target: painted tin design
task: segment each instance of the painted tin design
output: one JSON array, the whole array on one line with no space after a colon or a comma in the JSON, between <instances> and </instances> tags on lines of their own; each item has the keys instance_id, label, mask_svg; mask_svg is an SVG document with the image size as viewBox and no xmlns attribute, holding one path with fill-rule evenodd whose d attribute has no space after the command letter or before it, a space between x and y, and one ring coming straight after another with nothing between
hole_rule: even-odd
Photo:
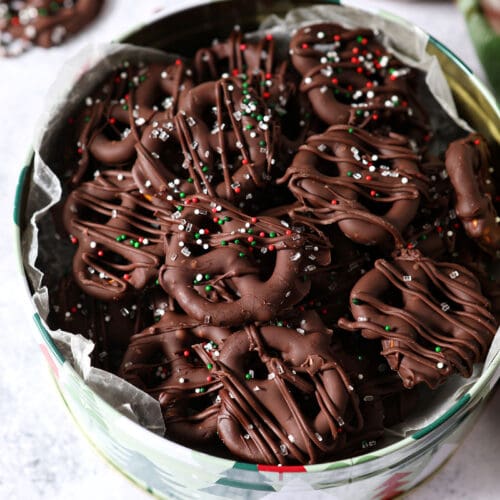
<instances>
[{"instance_id":1,"label":"painted tin design","mask_svg":"<svg viewBox=\"0 0 500 500\"><path fill-rule=\"evenodd\" d=\"M500 375L500 355L469 391L446 412L425 428L390 446L350 459L308 466L270 466L241 463L200 453L159 437L136 424L115 410L89 388L58 350L40 316L35 311L33 318L39 334L38 343L52 371L55 381L68 408L81 430L109 462L138 485L160 498L247 499L275 498L278 491L284 496L316 492L328 493L337 498L385 499L394 497L416 486L440 467L455 450L478 416L484 402ZM123 40L132 43L166 47L174 41L169 34L176 31L168 28L181 26L182 18L198 17L202 28L207 29L206 21L235 25L239 16L254 23L278 8L281 14L292 7L309 5L304 1L288 1L274 5L264 0L249 2L221 0L201 3L195 10L177 11L157 20L149 27L141 27L126 35ZM431 37L426 51L438 57L454 95L466 119L482 133L493 140L500 142L500 112L493 98L464 64L449 50ZM29 177L30 157L20 175L14 211L19 256L21 252L20 242Z\"/></svg>"}]
</instances>

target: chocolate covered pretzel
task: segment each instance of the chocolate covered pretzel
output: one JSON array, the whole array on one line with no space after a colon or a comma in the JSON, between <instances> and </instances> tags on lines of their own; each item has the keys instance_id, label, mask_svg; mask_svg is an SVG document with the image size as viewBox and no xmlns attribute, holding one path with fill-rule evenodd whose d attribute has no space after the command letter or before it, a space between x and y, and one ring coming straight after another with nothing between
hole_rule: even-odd
<instances>
[{"instance_id":1,"label":"chocolate covered pretzel","mask_svg":"<svg viewBox=\"0 0 500 500\"><path fill-rule=\"evenodd\" d=\"M345 125L333 125L322 134L309 137L306 144L302 145L280 183L287 182L289 189L298 201L292 211L307 215L320 224L337 224L341 231L354 242L369 245L384 243L391 232L403 230L416 215L422 195L426 194L427 178L418 168L418 157L408 146L405 138L396 135L388 136L375 135L363 130Z\"/></svg>"},{"instance_id":2,"label":"chocolate covered pretzel","mask_svg":"<svg viewBox=\"0 0 500 500\"><path fill-rule=\"evenodd\" d=\"M136 67L126 63L107 80L104 85L91 96L87 97L77 125L80 132L77 145L80 156L77 169L72 178L73 185L79 183L92 162L98 162L108 166L119 167L130 167L136 157L136 144L144 134L151 133L151 124L155 122L157 128L159 119L163 123L172 119L182 101L183 96L193 85L190 76L190 71L179 58L175 63L168 65L158 64ZM154 116L160 114L157 121Z\"/></svg>"},{"instance_id":3,"label":"chocolate covered pretzel","mask_svg":"<svg viewBox=\"0 0 500 500\"><path fill-rule=\"evenodd\" d=\"M220 405L214 398L222 384L210 365L195 351L194 346L206 352L218 352L219 345L231 334L227 329L202 324L184 315L169 311L165 313L158 323L133 336L122 363L120 373L123 378L159 400L165 420L167 437L187 445L205 444L215 437L217 420Z\"/></svg>"},{"instance_id":4,"label":"chocolate covered pretzel","mask_svg":"<svg viewBox=\"0 0 500 500\"><path fill-rule=\"evenodd\" d=\"M236 456L242 460L268 464L313 463L341 448L345 441L345 431L359 430L363 424L357 397L345 372L332 354L330 336L320 332L301 334L294 330L272 326L261 326L250 325L226 339L217 358L206 357L208 363L213 358L214 374L223 386L219 391L220 409L217 418L218 433L225 446Z\"/></svg>"},{"instance_id":5,"label":"chocolate covered pretzel","mask_svg":"<svg viewBox=\"0 0 500 500\"><path fill-rule=\"evenodd\" d=\"M323 236L304 225L297 225L269 217L252 217L236 210L224 202L211 201L207 196L200 196L187 199L182 209L179 225L172 227L172 233L167 237L165 262L160 271L160 284L179 304L189 315L204 323L218 325L240 325L247 321L268 321L279 311L300 301L309 292L310 282L303 278L318 267L329 263L330 256Z\"/></svg>"},{"instance_id":6,"label":"chocolate covered pretzel","mask_svg":"<svg viewBox=\"0 0 500 500\"><path fill-rule=\"evenodd\" d=\"M389 124L392 131L405 132L410 121L412 129L426 129L425 120L413 97L412 82L414 73L379 43L373 31L361 28L349 30L333 23L320 23L303 27L295 33L290 42L291 61L303 77L300 90L307 94L317 115L327 124L355 124L361 126L379 127Z\"/></svg>"},{"instance_id":7,"label":"chocolate covered pretzel","mask_svg":"<svg viewBox=\"0 0 500 500\"><path fill-rule=\"evenodd\" d=\"M495 196L495 186L490 173L491 166L488 147L484 139L476 134L472 134L467 137L453 142L449 145L446 154L446 168L455 192L455 210L468 236L477 242L485 252L498 256L500 251L500 218L493 204L493 200Z\"/></svg>"},{"instance_id":8,"label":"chocolate covered pretzel","mask_svg":"<svg viewBox=\"0 0 500 500\"><path fill-rule=\"evenodd\" d=\"M61 44L67 37L80 31L97 16L103 4L103 0L72 0L68 1L38 0L9 0L0 2L0 55L11 56L17 56L33 45L37 45L46 48Z\"/></svg>"},{"instance_id":9,"label":"chocolate covered pretzel","mask_svg":"<svg viewBox=\"0 0 500 500\"><path fill-rule=\"evenodd\" d=\"M163 255L163 235L168 225L176 222L171 216L170 206L157 200L152 202L139 193L129 171L108 170L101 173L92 181L86 182L70 194L65 204L63 216L66 229L72 242L78 247L73 259L73 271L76 282L88 294L103 300L120 300L134 290L141 290L156 279Z\"/></svg>"},{"instance_id":10,"label":"chocolate covered pretzel","mask_svg":"<svg viewBox=\"0 0 500 500\"><path fill-rule=\"evenodd\" d=\"M273 160L273 128L269 115L252 91L246 90L238 79L228 78L200 84L187 93L181 111L171 120L160 117L146 130L142 140L137 145L137 160L133 168L134 177L144 193L160 193L182 198L186 194L203 193L233 201L251 198L254 191L266 185ZM167 153L162 152L166 147Z\"/></svg>"},{"instance_id":11,"label":"chocolate covered pretzel","mask_svg":"<svg viewBox=\"0 0 500 500\"><path fill-rule=\"evenodd\" d=\"M398 372L407 388L423 382L433 389L441 384L452 374L457 372L469 378L474 364L484 360L497 327L496 321L490 312L490 303L483 295L478 281L470 271L453 263L437 262L423 256L417 251L406 250L394 255L391 260L380 259L375 262L375 267L361 278L351 291L351 311L355 321L340 319L339 324L343 329L360 330L363 336L370 339L381 339L382 351L392 369Z\"/></svg>"}]
</instances>

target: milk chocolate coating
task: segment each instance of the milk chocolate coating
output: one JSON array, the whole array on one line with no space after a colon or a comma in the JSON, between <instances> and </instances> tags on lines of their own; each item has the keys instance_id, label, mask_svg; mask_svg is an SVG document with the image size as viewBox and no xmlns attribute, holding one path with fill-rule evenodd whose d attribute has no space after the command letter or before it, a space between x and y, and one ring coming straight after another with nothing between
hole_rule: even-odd
<instances>
[{"instance_id":1,"label":"milk chocolate coating","mask_svg":"<svg viewBox=\"0 0 500 500\"><path fill-rule=\"evenodd\" d=\"M455 191L455 209L458 216L461 221L468 236L477 242L483 250L494 255L500 255L500 219L493 205L492 199L495 195L495 186L489 171L491 165L487 146L483 138L476 134L472 134L467 137L453 142L449 145L446 154L446 168Z\"/></svg>"},{"instance_id":2,"label":"milk chocolate coating","mask_svg":"<svg viewBox=\"0 0 500 500\"><path fill-rule=\"evenodd\" d=\"M490 311L489 301L482 295L479 283L473 274L465 268L452 263L435 262L416 251L404 251L394 255L392 261L382 259L376 260L374 269L365 274L351 290L351 309L354 321L342 318L338 323L343 329L360 330L364 338L381 339L382 353L387 359L391 368L399 373L405 386L410 388L422 381L433 389L444 382L449 375L456 372L467 378L471 375L473 364L484 360L489 346L498 326Z\"/></svg>"},{"instance_id":3,"label":"milk chocolate coating","mask_svg":"<svg viewBox=\"0 0 500 500\"><path fill-rule=\"evenodd\" d=\"M306 26L298 30L291 39L290 48L292 62L303 78L299 89L307 94L317 115L327 124L356 124L363 127L367 125L379 128L384 124L390 123L391 130L402 132L409 127L425 130L427 126L424 117L416 103L412 86L415 71L406 67L377 41L374 32L368 29L358 29L348 30L331 23L322 23Z\"/></svg>"},{"instance_id":4,"label":"milk chocolate coating","mask_svg":"<svg viewBox=\"0 0 500 500\"><path fill-rule=\"evenodd\" d=\"M165 262L160 271L160 283L167 293L172 296L189 315L207 324L222 325L240 325L247 321L268 321L279 311L298 302L308 293L311 283L302 278L319 266L328 265L330 257L324 237L302 225L296 225L270 217L250 217L221 201L211 201L209 197L201 195L186 200L187 209L182 211L184 218L166 239Z\"/></svg>"},{"instance_id":5,"label":"milk chocolate coating","mask_svg":"<svg viewBox=\"0 0 500 500\"><path fill-rule=\"evenodd\" d=\"M381 244L387 240L388 235L403 230L416 215L422 193L426 192L428 180L418 167L418 157L408 146L405 138L394 135L388 137L372 134L361 129L342 125L333 125L322 134L311 136L298 152L286 173L278 182L286 183L298 202L292 211L306 214L321 224L336 224L344 234L357 243L368 245Z\"/></svg>"},{"instance_id":6,"label":"milk chocolate coating","mask_svg":"<svg viewBox=\"0 0 500 500\"><path fill-rule=\"evenodd\" d=\"M66 1L36 0L16 1L11 0L0 2L0 55L17 56L32 45L36 45L47 48L60 44L70 35L77 33L93 20L98 14L103 4L103 0L80 0Z\"/></svg>"}]
</instances>

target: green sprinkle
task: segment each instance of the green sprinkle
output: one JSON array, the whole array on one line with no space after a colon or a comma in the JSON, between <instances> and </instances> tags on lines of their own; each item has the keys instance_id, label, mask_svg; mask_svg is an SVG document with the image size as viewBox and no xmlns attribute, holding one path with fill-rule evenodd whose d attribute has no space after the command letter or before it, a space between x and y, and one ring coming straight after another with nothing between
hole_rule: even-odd
<instances>
[{"instance_id":1,"label":"green sprinkle","mask_svg":"<svg viewBox=\"0 0 500 500\"><path fill-rule=\"evenodd\" d=\"M243 95L247 95L249 93L248 90L244 89L243 88L242 93Z\"/></svg>"},{"instance_id":2,"label":"green sprinkle","mask_svg":"<svg viewBox=\"0 0 500 500\"><path fill-rule=\"evenodd\" d=\"M146 79L147 78L146 75L142 75L139 77L139 80L140 82L144 82Z\"/></svg>"},{"instance_id":3,"label":"green sprinkle","mask_svg":"<svg viewBox=\"0 0 500 500\"><path fill-rule=\"evenodd\" d=\"M351 126L348 130L348 133L352 134L354 130Z\"/></svg>"},{"instance_id":4,"label":"green sprinkle","mask_svg":"<svg viewBox=\"0 0 500 500\"><path fill-rule=\"evenodd\" d=\"M252 379L252 375L250 373L246 373L245 375L245 379L248 380Z\"/></svg>"},{"instance_id":5,"label":"green sprinkle","mask_svg":"<svg viewBox=\"0 0 500 500\"><path fill-rule=\"evenodd\" d=\"M45 8L39 8L38 10L38 14L41 16L47 16L48 14L48 10Z\"/></svg>"},{"instance_id":6,"label":"green sprinkle","mask_svg":"<svg viewBox=\"0 0 500 500\"><path fill-rule=\"evenodd\" d=\"M212 291L213 289L214 288L210 285L206 285L205 287L205 291L208 292Z\"/></svg>"},{"instance_id":7,"label":"green sprinkle","mask_svg":"<svg viewBox=\"0 0 500 500\"><path fill-rule=\"evenodd\" d=\"M271 232L270 231L269 236L272 238L276 237L276 233L275 232Z\"/></svg>"},{"instance_id":8,"label":"green sprinkle","mask_svg":"<svg viewBox=\"0 0 500 500\"><path fill-rule=\"evenodd\" d=\"M195 278L193 281L194 286L195 285L198 285L199 283L199 281Z\"/></svg>"},{"instance_id":9,"label":"green sprinkle","mask_svg":"<svg viewBox=\"0 0 500 500\"><path fill-rule=\"evenodd\" d=\"M179 196L181 199L185 198L186 194L184 192L180 192L179 195Z\"/></svg>"},{"instance_id":10,"label":"green sprinkle","mask_svg":"<svg viewBox=\"0 0 500 500\"><path fill-rule=\"evenodd\" d=\"M213 364L212 363L208 363L206 366L208 370L211 370L213 368Z\"/></svg>"},{"instance_id":11,"label":"green sprinkle","mask_svg":"<svg viewBox=\"0 0 500 500\"><path fill-rule=\"evenodd\" d=\"M220 244L222 245L220 246L227 246L227 242L224 240L222 240Z\"/></svg>"},{"instance_id":12,"label":"green sprinkle","mask_svg":"<svg viewBox=\"0 0 500 500\"><path fill-rule=\"evenodd\" d=\"M249 234L253 234L253 232L254 232L252 228L248 228L250 229L247 229L247 233Z\"/></svg>"},{"instance_id":13,"label":"green sprinkle","mask_svg":"<svg viewBox=\"0 0 500 500\"><path fill-rule=\"evenodd\" d=\"M258 244L257 243L256 241L252 241L251 244L252 247L254 247Z\"/></svg>"},{"instance_id":14,"label":"green sprinkle","mask_svg":"<svg viewBox=\"0 0 500 500\"><path fill-rule=\"evenodd\" d=\"M442 348L440 346L436 346L435 348L435 352L439 353L440 351L441 353Z\"/></svg>"},{"instance_id":15,"label":"green sprinkle","mask_svg":"<svg viewBox=\"0 0 500 500\"><path fill-rule=\"evenodd\" d=\"M89 121L90 123L90 116L85 116L84 119L84 121L88 123Z\"/></svg>"},{"instance_id":16,"label":"green sprinkle","mask_svg":"<svg viewBox=\"0 0 500 500\"><path fill-rule=\"evenodd\" d=\"M262 140L259 141L259 146L264 147L266 146L266 141Z\"/></svg>"},{"instance_id":17,"label":"green sprinkle","mask_svg":"<svg viewBox=\"0 0 500 500\"><path fill-rule=\"evenodd\" d=\"M247 255L243 252L239 252L238 256L241 258L245 257Z\"/></svg>"},{"instance_id":18,"label":"green sprinkle","mask_svg":"<svg viewBox=\"0 0 500 500\"><path fill-rule=\"evenodd\" d=\"M178 205L176 208L177 211L182 212L184 208L182 205Z\"/></svg>"},{"instance_id":19,"label":"green sprinkle","mask_svg":"<svg viewBox=\"0 0 500 500\"><path fill-rule=\"evenodd\" d=\"M389 325L385 325L384 328L385 331L391 331L391 327Z\"/></svg>"},{"instance_id":20,"label":"green sprinkle","mask_svg":"<svg viewBox=\"0 0 500 500\"><path fill-rule=\"evenodd\" d=\"M219 219L218 222L219 225L223 225L224 224L224 220L223 219Z\"/></svg>"},{"instance_id":21,"label":"green sprinkle","mask_svg":"<svg viewBox=\"0 0 500 500\"><path fill-rule=\"evenodd\" d=\"M204 275L204 279L207 280L209 280L211 277L211 275L207 273L207 274Z\"/></svg>"},{"instance_id":22,"label":"green sprinkle","mask_svg":"<svg viewBox=\"0 0 500 500\"><path fill-rule=\"evenodd\" d=\"M353 298L352 301L352 303L356 305L360 304L360 300L356 298Z\"/></svg>"},{"instance_id":23,"label":"green sprinkle","mask_svg":"<svg viewBox=\"0 0 500 500\"><path fill-rule=\"evenodd\" d=\"M139 248L140 247L140 243L138 242L134 242L133 246L136 248Z\"/></svg>"},{"instance_id":24,"label":"green sprinkle","mask_svg":"<svg viewBox=\"0 0 500 500\"><path fill-rule=\"evenodd\" d=\"M278 321L277 324L277 326L282 327L283 326L283 322L282 321Z\"/></svg>"},{"instance_id":25,"label":"green sprinkle","mask_svg":"<svg viewBox=\"0 0 500 500\"><path fill-rule=\"evenodd\" d=\"M204 165L202 168L202 172L205 173L209 170L208 166Z\"/></svg>"},{"instance_id":26,"label":"green sprinkle","mask_svg":"<svg viewBox=\"0 0 500 500\"><path fill-rule=\"evenodd\" d=\"M253 125L249 124L248 123L245 127L246 130L250 130L253 129Z\"/></svg>"},{"instance_id":27,"label":"green sprinkle","mask_svg":"<svg viewBox=\"0 0 500 500\"><path fill-rule=\"evenodd\" d=\"M263 118L264 118L262 114L258 114L257 117L257 119L259 122L263 120Z\"/></svg>"},{"instance_id":28,"label":"green sprinkle","mask_svg":"<svg viewBox=\"0 0 500 500\"><path fill-rule=\"evenodd\" d=\"M123 110L127 111L128 109L128 105L123 105L122 108Z\"/></svg>"},{"instance_id":29,"label":"green sprinkle","mask_svg":"<svg viewBox=\"0 0 500 500\"><path fill-rule=\"evenodd\" d=\"M348 171L346 175L349 177L352 177L353 174L352 171Z\"/></svg>"},{"instance_id":30,"label":"green sprinkle","mask_svg":"<svg viewBox=\"0 0 500 500\"><path fill-rule=\"evenodd\" d=\"M155 281L155 285L159 285L159 279L156 279Z\"/></svg>"},{"instance_id":31,"label":"green sprinkle","mask_svg":"<svg viewBox=\"0 0 500 500\"><path fill-rule=\"evenodd\" d=\"M193 183L193 180L190 176L187 180L188 183Z\"/></svg>"},{"instance_id":32,"label":"green sprinkle","mask_svg":"<svg viewBox=\"0 0 500 500\"><path fill-rule=\"evenodd\" d=\"M247 89L249 85L248 82L244 82L243 84L242 82L242 88Z\"/></svg>"},{"instance_id":33,"label":"green sprinkle","mask_svg":"<svg viewBox=\"0 0 500 500\"><path fill-rule=\"evenodd\" d=\"M200 234L198 232L194 234L195 239L199 239L200 238Z\"/></svg>"},{"instance_id":34,"label":"green sprinkle","mask_svg":"<svg viewBox=\"0 0 500 500\"><path fill-rule=\"evenodd\" d=\"M234 244L239 244L240 242L240 240L239 239L235 239L234 242Z\"/></svg>"},{"instance_id":35,"label":"green sprinkle","mask_svg":"<svg viewBox=\"0 0 500 500\"><path fill-rule=\"evenodd\" d=\"M359 34L356 38L356 40L359 44L360 43L363 41L363 37L360 35Z\"/></svg>"}]
</instances>

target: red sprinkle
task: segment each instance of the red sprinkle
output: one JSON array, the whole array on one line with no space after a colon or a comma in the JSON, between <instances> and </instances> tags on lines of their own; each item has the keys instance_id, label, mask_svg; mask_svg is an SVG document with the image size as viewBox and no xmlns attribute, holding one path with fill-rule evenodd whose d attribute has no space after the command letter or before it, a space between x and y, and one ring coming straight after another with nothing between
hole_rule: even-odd
<instances>
[{"instance_id":1,"label":"red sprinkle","mask_svg":"<svg viewBox=\"0 0 500 500\"><path fill-rule=\"evenodd\" d=\"M357 73L361 73L363 72L363 68L361 67L357 67L356 69Z\"/></svg>"},{"instance_id":2,"label":"red sprinkle","mask_svg":"<svg viewBox=\"0 0 500 500\"><path fill-rule=\"evenodd\" d=\"M290 229L287 229L285 232L286 235L289 236L293 233L292 232Z\"/></svg>"},{"instance_id":3,"label":"red sprinkle","mask_svg":"<svg viewBox=\"0 0 500 500\"><path fill-rule=\"evenodd\" d=\"M333 40L335 41L339 41L341 40L341 36L337 34L333 36Z\"/></svg>"},{"instance_id":4,"label":"red sprinkle","mask_svg":"<svg viewBox=\"0 0 500 500\"><path fill-rule=\"evenodd\" d=\"M233 69L232 71L232 75L234 76L238 76L239 74L239 70L237 69Z\"/></svg>"},{"instance_id":5,"label":"red sprinkle","mask_svg":"<svg viewBox=\"0 0 500 500\"><path fill-rule=\"evenodd\" d=\"M367 181L371 181L372 180L372 176L371 175L367 175L366 178Z\"/></svg>"},{"instance_id":6,"label":"red sprinkle","mask_svg":"<svg viewBox=\"0 0 500 500\"><path fill-rule=\"evenodd\" d=\"M248 159L244 158L243 157L242 162L243 165L247 165L249 163Z\"/></svg>"},{"instance_id":7,"label":"red sprinkle","mask_svg":"<svg viewBox=\"0 0 500 500\"><path fill-rule=\"evenodd\" d=\"M275 246L273 244L269 244L271 245L268 245L268 249L269 251L273 251L275 250Z\"/></svg>"},{"instance_id":8,"label":"red sprinkle","mask_svg":"<svg viewBox=\"0 0 500 500\"><path fill-rule=\"evenodd\" d=\"M270 93L268 92L263 92L262 98L263 97L265 99L269 99L270 95Z\"/></svg>"},{"instance_id":9,"label":"red sprinkle","mask_svg":"<svg viewBox=\"0 0 500 500\"><path fill-rule=\"evenodd\" d=\"M237 192L237 194L241 192L241 188L239 187L235 187L234 190L236 194Z\"/></svg>"},{"instance_id":10,"label":"red sprinkle","mask_svg":"<svg viewBox=\"0 0 500 500\"><path fill-rule=\"evenodd\" d=\"M377 194L375 190L371 190L370 192L370 196L374 197Z\"/></svg>"},{"instance_id":11,"label":"red sprinkle","mask_svg":"<svg viewBox=\"0 0 500 500\"><path fill-rule=\"evenodd\" d=\"M259 234L259 237L263 238L264 236L265 238L265 233L261 231Z\"/></svg>"},{"instance_id":12,"label":"red sprinkle","mask_svg":"<svg viewBox=\"0 0 500 500\"><path fill-rule=\"evenodd\" d=\"M108 122L111 124L115 124L116 120L114 117L110 117L112 118L109 118Z\"/></svg>"},{"instance_id":13,"label":"red sprinkle","mask_svg":"<svg viewBox=\"0 0 500 500\"><path fill-rule=\"evenodd\" d=\"M78 239L74 236L70 236L70 240L72 244L76 244L78 243Z\"/></svg>"},{"instance_id":14,"label":"red sprinkle","mask_svg":"<svg viewBox=\"0 0 500 500\"><path fill-rule=\"evenodd\" d=\"M245 51L247 49L247 45L243 43L241 44L240 45L240 49L241 51Z\"/></svg>"},{"instance_id":15,"label":"red sprinkle","mask_svg":"<svg viewBox=\"0 0 500 500\"><path fill-rule=\"evenodd\" d=\"M332 205L337 205L338 203L338 201L334 199L332 199L331 202Z\"/></svg>"},{"instance_id":16,"label":"red sprinkle","mask_svg":"<svg viewBox=\"0 0 500 500\"><path fill-rule=\"evenodd\" d=\"M97 253L97 254L99 257L103 257L104 256L104 252L103 250L99 250Z\"/></svg>"},{"instance_id":17,"label":"red sprinkle","mask_svg":"<svg viewBox=\"0 0 500 500\"><path fill-rule=\"evenodd\" d=\"M475 145L479 145L481 143L480 138L479 140L478 138L474 140L474 143Z\"/></svg>"},{"instance_id":18,"label":"red sprinkle","mask_svg":"<svg viewBox=\"0 0 500 500\"><path fill-rule=\"evenodd\" d=\"M127 281L131 278L130 274L124 274L123 277L123 279Z\"/></svg>"},{"instance_id":19,"label":"red sprinkle","mask_svg":"<svg viewBox=\"0 0 500 500\"><path fill-rule=\"evenodd\" d=\"M251 219L251 223L254 224L257 222L257 218L256 217L252 217Z\"/></svg>"},{"instance_id":20,"label":"red sprinkle","mask_svg":"<svg viewBox=\"0 0 500 500\"><path fill-rule=\"evenodd\" d=\"M212 381L212 377L210 375L206 377L206 380L207 382L211 382Z\"/></svg>"},{"instance_id":21,"label":"red sprinkle","mask_svg":"<svg viewBox=\"0 0 500 500\"><path fill-rule=\"evenodd\" d=\"M253 236L249 236L247 239L247 241L251 243L252 242L254 241L254 237Z\"/></svg>"},{"instance_id":22,"label":"red sprinkle","mask_svg":"<svg viewBox=\"0 0 500 500\"><path fill-rule=\"evenodd\" d=\"M185 351L184 349L183 356L185 357L189 357L190 355L190 351L186 349Z\"/></svg>"},{"instance_id":23,"label":"red sprinkle","mask_svg":"<svg viewBox=\"0 0 500 500\"><path fill-rule=\"evenodd\" d=\"M70 308L71 313L76 313L77 311L77 307L73 306L72 308L71 306L71 310Z\"/></svg>"},{"instance_id":24,"label":"red sprinkle","mask_svg":"<svg viewBox=\"0 0 500 500\"><path fill-rule=\"evenodd\" d=\"M271 34L266 34L266 40L270 41L273 40L273 35Z\"/></svg>"},{"instance_id":25,"label":"red sprinkle","mask_svg":"<svg viewBox=\"0 0 500 500\"><path fill-rule=\"evenodd\" d=\"M177 65L181 65L182 63L181 59L176 59L175 64Z\"/></svg>"},{"instance_id":26,"label":"red sprinkle","mask_svg":"<svg viewBox=\"0 0 500 500\"><path fill-rule=\"evenodd\" d=\"M306 43L302 43L302 49L308 49L309 47L310 46Z\"/></svg>"}]
</instances>

